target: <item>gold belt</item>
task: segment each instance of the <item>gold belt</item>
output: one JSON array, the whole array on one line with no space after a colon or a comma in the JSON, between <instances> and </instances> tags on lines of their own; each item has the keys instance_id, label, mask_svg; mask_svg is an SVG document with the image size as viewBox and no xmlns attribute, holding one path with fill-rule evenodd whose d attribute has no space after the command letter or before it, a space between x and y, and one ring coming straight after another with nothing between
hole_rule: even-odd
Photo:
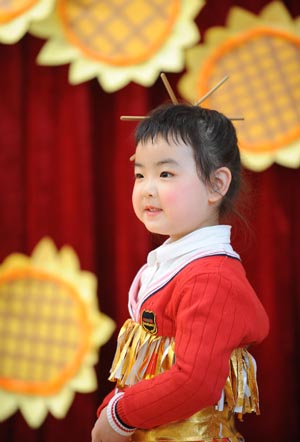
<instances>
[{"instance_id":1,"label":"gold belt","mask_svg":"<svg viewBox=\"0 0 300 442\"><path fill-rule=\"evenodd\" d=\"M160 426L150 430L136 430L131 439L131 442L197 442L217 442L227 440L231 442L243 442L244 440L240 433L236 430L234 422L234 414L226 406L223 411L217 411L214 407L208 407L196 413L188 419L170 424Z\"/></svg>"}]
</instances>

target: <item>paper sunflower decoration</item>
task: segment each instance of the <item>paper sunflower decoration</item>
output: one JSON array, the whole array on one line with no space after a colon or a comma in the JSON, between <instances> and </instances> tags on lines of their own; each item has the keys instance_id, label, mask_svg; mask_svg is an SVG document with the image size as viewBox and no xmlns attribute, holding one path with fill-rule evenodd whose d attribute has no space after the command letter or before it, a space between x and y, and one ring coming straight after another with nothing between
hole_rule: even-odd
<instances>
[{"instance_id":1,"label":"paper sunflower decoration","mask_svg":"<svg viewBox=\"0 0 300 442\"><path fill-rule=\"evenodd\" d=\"M288 167L298 167L300 163L300 17L293 20L281 2L273 2L263 9L259 17L238 7L232 7L228 16L226 27L214 27L207 31L204 44L199 45L187 51L187 73L181 79L178 85L179 92L186 100L195 101L220 78L229 75L230 79L219 92L213 95L203 104L208 107L217 109L227 115L242 115L246 121L237 124L237 129L243 162L246 167L258 171L265 169L275 162Z\"/></svg>"},{"instance_id":2,"label":"paper sunflower decoration","mask_svg":"<svg viewBox=\"0 0 300 442\"><path fill-rule=\"evenodd\" d=\"M96 389L97 383L93 365L98 361L98 348L107 341L113 332L114 324L112 320L98 310L96 298L96 279L93 274L80 270L79 261L73 249L65 246L58 252L50 239L44 238L36 247L30 257L20 254L13 254L6 258L0 267L0 358L0 421L9 417L19 408L28 424L34 428L40 426L49 411L58 419L65 416L73 400L75 392L89 392Z\"/></svg>"},{"instance_id":3,"label":"paper sunflower decoration","mask_svg":"<svg viewBox=\"0 0 300 442\"><path fill-rule=\"evenodd\" d=\"M16 43L27 32L29 25L32 21L44 19L51 11L53 9L55 0L6 0L0 2L0 42L7 44Z\"/></svg>"},{"instance_id":4,"label":"paper sunflower decoration","mask_svg":"<svg viewBox=\"0 0 300 442\"><path fill-rule=\"evenodd\" d=\"M72 84L77 84L97 77L104 90L111 92L118 90L131 81L147 86L152 85L161 71L178 72L184 68L184 61L183 50L199 41L199 31L193 20L204 5L204 0L130 0L57 0L57 5L53 14L45 20L31 26L30 31L35 35L49 40L43 47L38 57L38 63L46 65L56 65L70 62L69 79Z\"/></svg>"}]
</instances>

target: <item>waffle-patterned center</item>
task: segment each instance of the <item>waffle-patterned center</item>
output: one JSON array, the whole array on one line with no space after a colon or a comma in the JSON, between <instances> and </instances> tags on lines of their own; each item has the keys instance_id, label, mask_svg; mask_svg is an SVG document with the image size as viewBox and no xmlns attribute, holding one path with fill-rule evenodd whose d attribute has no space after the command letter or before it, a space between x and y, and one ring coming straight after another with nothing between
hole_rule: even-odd
<instances>
[{"instance_id":1,"label":"waffle-patterned center","mask_svg":"<svg viewBox=\"0 0 300 442\"><path fill-rule=\"evenodd\" d=\"M5 23L11 20L17 16L23 13L35 5L40 0L0 0L0 24Z\"/></svg>"},{"instance_id":2,"label":"waffle-patterned center","mask_svg":"<svg viewBox=\"0 0 300 442\"><path fill-rule=\"evenodd\" d=\"M245 117L245 122L238 125L238 132L241 148L248 150L270 151L275 150L299 139L300 131L300 39L283 32L262 29L255 32L249 33L238 39L233 38L217 49L209 63L207 71L210 83L214 85L223 77L228 74L232 80L223 87L221 92L214 94L209 101L209 107L221 110L229 116L239 115Z\"/></svg>"},{"instance_id":3,"label":"waffle-patterned center","mask_svg":"<svg viewBox=\"0 0 300 442\"><path fill-rule=\"evenodd\" d=\"M81 363L88 337L88 324L83 304L71 286L62 281L33 270L25 270L0 278L0 387L13 391L46 394L58 390L66 380L73 375Z\"/></svg>"},{"instance_id":4,"label":"waffle-patterned center","mask_svg":"<svg viewBox=\"0 0 300 442\"><path fill-rule=\"evenodd\" d=\"M175 21L179 13L180 5L180 0L86 0L82 3L75 0L59 0L59 12L66 37L85 54L97 60L114 65L128 65L143 61L148 58L163 45L171 32Z\"/></svg>"}]
</instances>

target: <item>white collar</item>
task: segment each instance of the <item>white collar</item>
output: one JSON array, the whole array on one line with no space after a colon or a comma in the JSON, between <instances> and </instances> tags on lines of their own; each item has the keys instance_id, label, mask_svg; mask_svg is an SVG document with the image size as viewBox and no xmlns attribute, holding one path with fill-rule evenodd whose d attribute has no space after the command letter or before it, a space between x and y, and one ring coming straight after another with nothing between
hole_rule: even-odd
<instances>
[{"instance_id":1,"label":"white collar","mask_svg":"<svg viewBox=\"0 0 300 442\"><path fill-rule=\"evenodd\" d=\"M236 255L234 256L239 258L233 250L230 243L231 226L227 225L218 225L201 228L194 231L175 241L171 241L168 239L160 246L148 254L147 261L148 266L151 266L175 259L181 256L195 252L201 252L205 253L206 250L209 255L215 250L226 253Z\"/></svg>"}]
</instances>

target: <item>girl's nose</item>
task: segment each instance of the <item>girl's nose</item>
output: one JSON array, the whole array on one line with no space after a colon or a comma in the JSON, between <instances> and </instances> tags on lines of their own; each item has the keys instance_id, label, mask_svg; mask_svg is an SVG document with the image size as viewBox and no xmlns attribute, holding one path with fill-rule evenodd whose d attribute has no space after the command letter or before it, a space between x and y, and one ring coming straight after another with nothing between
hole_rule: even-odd
<instances>
[{"instance_id":1,"label":"girl's nose","mask_svg":"<svg viewBox=\"0 0 300 442\"><path fill-rule=\"evenodd\" d=\"M145 185L143 191L145 197L152 197L156 195L156 188L155 184L153 180L147 180L145 183Z\"/></svg>"}]
</instances>

